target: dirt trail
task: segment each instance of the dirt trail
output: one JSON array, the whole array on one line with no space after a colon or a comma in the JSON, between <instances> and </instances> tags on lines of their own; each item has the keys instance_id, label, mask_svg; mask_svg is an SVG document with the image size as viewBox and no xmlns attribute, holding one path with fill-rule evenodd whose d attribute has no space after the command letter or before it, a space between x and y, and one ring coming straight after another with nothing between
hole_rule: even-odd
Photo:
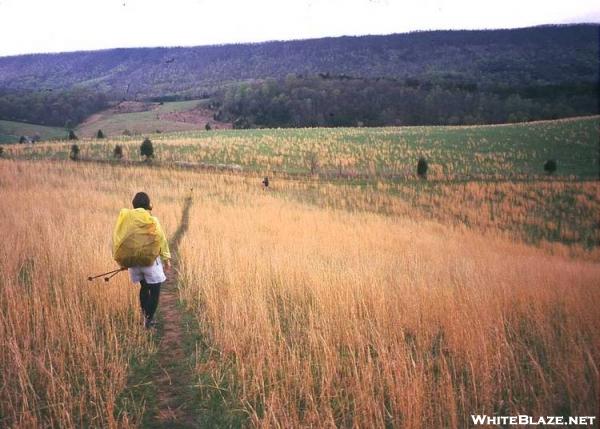
<instances>
[{"instance_id":1,"label":"dirt trail","mask_svg":"<svg viewBox=\"0 0 600 429\"><path fill-rule=\"evenodd\" d=\"M191 384L195 378L189 363L189 356L185 354L184 339L185 329L182 312L178 305L177 285L178 281L178 253L180 242L188 228L189 220L189 211L193 201L190 195L185 201L180 224L170 241L170 248L172 255L172 270L162 288L159 305L161 320L159 328L160 339L157 356L158 365L159 369L154 381L157 395L157 410L154 418L153 427L175 428L191 428L199 426L195 417L194 402L194 389Z\"/></svg>"}]
</instances>

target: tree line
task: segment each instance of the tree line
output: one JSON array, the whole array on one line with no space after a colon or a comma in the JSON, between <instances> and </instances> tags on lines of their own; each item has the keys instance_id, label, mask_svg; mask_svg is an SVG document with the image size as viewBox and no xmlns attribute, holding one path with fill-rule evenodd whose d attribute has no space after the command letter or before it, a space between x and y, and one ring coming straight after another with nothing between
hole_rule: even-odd
<instances>
[{"instance_id":1,"label":"tree line","mask_svg":"<svg viewBox=\"0 0 600 429\"><path fill-rule=\"evenodd\" d=\"M0 119L10 120L44 125L70 128L82 122L90 115L108 107L109 103L107 96L103 93L80 89L74 89L66 91L44 90L39 91L11 90L0 90Z\"/></svg>"},{"instance_id":2,"label":"tree line","mask_svg":"<svg viewBox=\"0 0 600 429\"><path fill-rule=\"evenodd\" d=\"M525 121L594 114L598 114L598 84L584 82L560 85L539 85L514 87L482 85L474 81L464 81L451 78L431 80L382 78L357 78L346 75L333 75L322 73L314 76L291 75L283 79L267 79L262 82L233 86L216 94L213 106L216 110L215 119L234 123L235 128L267 127L344 126L427 125L487 124Z\"/></svg>"}]
</instances>

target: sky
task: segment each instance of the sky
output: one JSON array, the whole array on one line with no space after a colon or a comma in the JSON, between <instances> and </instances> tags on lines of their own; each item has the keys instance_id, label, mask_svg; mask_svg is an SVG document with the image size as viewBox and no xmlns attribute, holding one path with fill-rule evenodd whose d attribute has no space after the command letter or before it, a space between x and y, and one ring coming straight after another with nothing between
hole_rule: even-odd
<instances>
[{"instance_id":1,"label":"sky","mask_svg":"<svg viewBox=\"0 0 600 429\"><path fill-rule=\"evenodd\" d=\"M327 0L65 0L0 0L0 56L34 53L105 49L123 47L188 46L313 38L332 36L401 33L420 30L453 29L514 28L538 25L589 22L600 23L600 0L594 0Z\"/></svg>"}]
</instances>

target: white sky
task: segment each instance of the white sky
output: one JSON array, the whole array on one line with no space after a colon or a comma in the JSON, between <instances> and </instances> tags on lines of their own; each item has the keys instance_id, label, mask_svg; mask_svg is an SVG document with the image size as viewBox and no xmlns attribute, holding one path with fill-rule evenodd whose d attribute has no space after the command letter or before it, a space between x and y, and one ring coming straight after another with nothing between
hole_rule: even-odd
<instances>
[{"instance_id":1,"label":"white sky","mask_svg":"<svg viewBox=\"0 0 600 429\"><path fill-rule=\"evenodd\" d=\"M416 30L447 29L511 28L545 24L591 22L600 23L600 0L594 0L377 0L111 0L0 0L0 56L28 53L88 50L123 47L160 46L186 46L312 38L327 36L400 33Z\"/></svg>"}]
</instances>

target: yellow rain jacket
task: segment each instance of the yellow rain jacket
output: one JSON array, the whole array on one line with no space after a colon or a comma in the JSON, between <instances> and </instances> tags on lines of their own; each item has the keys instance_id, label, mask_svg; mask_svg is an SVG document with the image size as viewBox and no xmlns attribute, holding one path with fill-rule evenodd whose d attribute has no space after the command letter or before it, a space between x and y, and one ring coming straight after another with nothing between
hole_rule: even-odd
<instances>
[{"instance_id":1,"label":"yellow rain jacket","mask_svg":"<svg viewBox=\"0 0 600 429\"><path fill-rule=\"evenodd\" d=\"M159 255L163 260L167 260L171 258L169 247L164 233L157 218L151 215L150 212L142 208L135 209L121 209L113 233L113 259L122 267L127 268L137 266L151 266Z\"/></svg>"}]
</instances>

